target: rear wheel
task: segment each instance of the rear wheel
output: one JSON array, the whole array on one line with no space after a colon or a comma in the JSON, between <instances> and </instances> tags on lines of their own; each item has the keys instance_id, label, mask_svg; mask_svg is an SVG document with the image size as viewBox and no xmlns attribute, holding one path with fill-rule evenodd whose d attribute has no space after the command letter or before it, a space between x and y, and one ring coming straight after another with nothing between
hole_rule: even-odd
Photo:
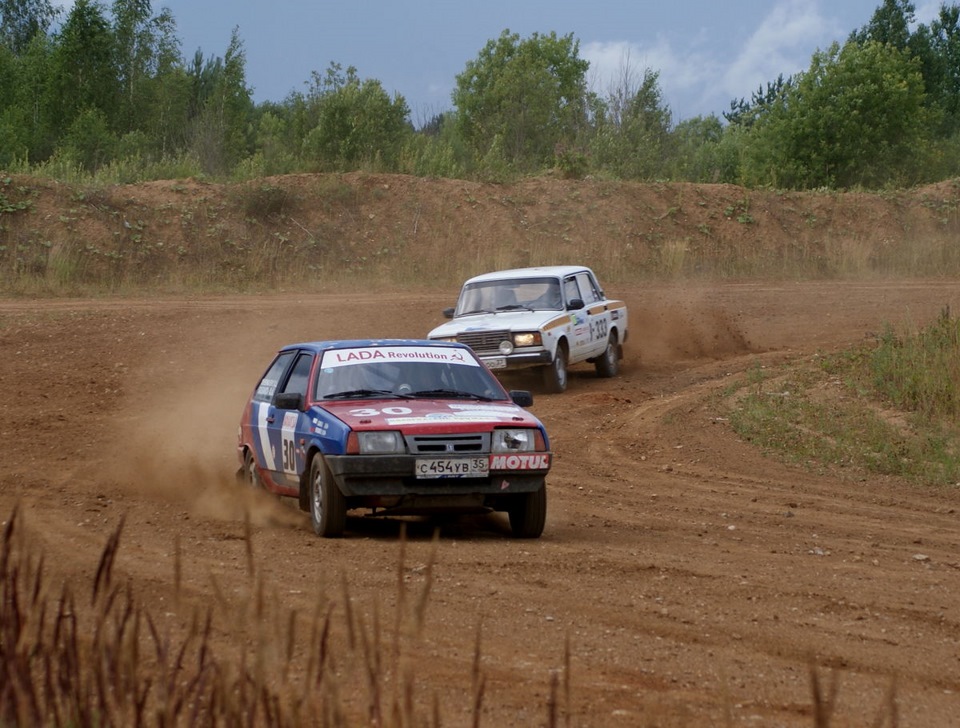
<instances>
[{"instance_id":1,"label":"rear wheel","mask_svg":"<svg viewBox=\"0 0 960 728\"><path fill-rule=\"evenodd\" d=\"M595 362L596 373L600 377L607 378L612 377L617 375L619 368L619 347L616 334L611 332L606 348L602 354Z\"/></svg>"},{"instance_id":2,"label":"rear wheel","mask_svg":"<svg viewBox=\"0 0 960 728\"><path fill-rule=\"evenodd\" d=\"M252 450L247 450L244 459L244 466L242 472L242 479L244 483L254 490L263 490L263 484L258 473L254 456Z\"/></svg>"},{"instance_id":3,"label":"rear wheel","mask_svg":"<svg viewBox=\"0 0 960 728\"><path fill-rule=\"evenodd\" d=\"M346 503L343 495L335 483L331 472L324 459L320 454L316 454L312 460L310 474L310 510L313 529L318 536L327 537L338 537L342 535L345 527L346 513Z\"/></svg>"},{"instance_id":4,"label":"rear wheel","mask_svg":"<svg viewBox=\"0 0 960 728\"><path fill-rule=\"evenodd\" d=\"M516 496L514 501L509 507L508 514L512 533L515 538L524 538L528 539L539 538L544 530L546 514L546 488L544 482L537 491Z\"/></svg>"},{"instance_id":5,"label":"rear wheel","mask_svg":"<svg viewBox=\"0 0 960 728\"><path fill-rule=\"evenodd\" d=\"M563 393L567 387L568 374L567 369L567 353L565 345L561 343L557 347L555 355L552 363L543 369L543 382L545 390L549 393Z\"/></svg>"}]
</instances>

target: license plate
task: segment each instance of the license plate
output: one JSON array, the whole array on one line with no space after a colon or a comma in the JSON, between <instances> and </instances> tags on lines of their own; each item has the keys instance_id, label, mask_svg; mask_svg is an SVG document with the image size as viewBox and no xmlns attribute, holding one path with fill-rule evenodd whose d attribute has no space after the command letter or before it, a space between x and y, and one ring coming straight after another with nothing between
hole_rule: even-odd
<instances>
[{"instance_id":1,"label":"license plate","mask_svg":"<svg viewBox=\"0 0 960 728\"><path fill-rule=\"evenodd\" d=\"M476 477L487 475L489 468L488 457L480 458L451 458L417 459L415 463L415 474L417 478L453 478Z\"/></svg>"},{"instance_id":2,"label":"license plate","mask_svg":"<svg viewBox=\"0 0 960 728\"><path fill-rule=\"evenodd\" d=\"M483 359L483 361L489 369L502 369L506 368L506 358L502 357L491 358Z\"/></svg>"}]
</instances>

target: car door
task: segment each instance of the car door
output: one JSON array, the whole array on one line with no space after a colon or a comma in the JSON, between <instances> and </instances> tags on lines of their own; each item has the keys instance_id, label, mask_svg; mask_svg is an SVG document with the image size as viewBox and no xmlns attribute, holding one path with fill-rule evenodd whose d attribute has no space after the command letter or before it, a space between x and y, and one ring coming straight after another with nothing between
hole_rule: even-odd
<instances>
[{"instance_id":1,"label":"car door","mask_svg":"<svg viewBox=\"0 0 960 728\"><path fill-rule=\"evenodd\" d=\"M581 271L576 274L577 282L585 308L588 332L583 358L588 358L600 355L606 348L609 336L610 314L604 300L604 296L595 279L590 271Z\"/></svg>"},{"instance_id":2,"label":"car door","mask_svg":"<svg viewBox=\"0 0 960 728\"><path fill-rule=\"evenodd\" d=\"M267 464L272 479L278 487L299 490L299 476L304 467L304 454L298 444L298 432L305 429L306 416L301 408L306 397L310 373L314 356L308 352L298 352L292 364L279 381L276 392L268 406L264 422L272 456ZM290 397L283 397L280 395L299 395L299 407L289 406L291 402Z\"/></svg>"},{"instance_id":3,"label":"car door","mask_svg":"<svg viewBox=\"0 0 960 728\"><path fill-rule=\"evenodd\" d=\"M587 310L579 284L576 275L565 276L563 286L565 303L570 317L569 334L569 347L568 358L570 364L586 359L590 344L590 331Z\"/></svg>"}]
</instances>

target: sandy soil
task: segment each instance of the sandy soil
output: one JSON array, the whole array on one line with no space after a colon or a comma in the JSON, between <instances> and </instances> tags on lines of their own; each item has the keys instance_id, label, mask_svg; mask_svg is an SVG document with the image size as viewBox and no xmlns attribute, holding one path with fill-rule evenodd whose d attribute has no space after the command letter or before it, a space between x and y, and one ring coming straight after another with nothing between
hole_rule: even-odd
<instances>
[{"instance_id":1,"label":"sandy soil","mask_svg":"<svg viewBox=\"0 0 960 728\"><path fill-rule=\"evenodd\" d=\"M947 305L960 311L958 281L878 281L635 287L610 291L628 302L632 324L621 376L597 380L590 369L574 370L567 394L537 396L532 410L546 422L555 453L545 535L536 542L514 541L500 516L444 523L435 544L432 524L411 524L405 544L395 522L350 520L345 540L317 540L305 514L233 484L235 432L245 397L277 347L294 340L426 333L454 295L404 291L349 291L336 295L58 301L0 301L0 460L0 521L19 503L37 549L48 555L48 572L63 583L88 584L107 536L124 520L116 574L168 621L186 621L184 609L174 609L174 550L183 553L180 600L193 605L247 599L249 575L244 519L251 519L254 567L269 580L266 612L282 622L292 610L309 615L318 603L338 605L347 585L354 608L389 622L404 589L416 594L434 557L423 635L407 652L416 676L417 699L428 705L435 695L446 726L468 724L472 665L478 643L485 680L483 725L546 725L552 676L560 675L559 723L581 726L813 725L812 666L839 687L832 725L947 726L960 716L960 570L957 487L924 488L853 472L827 473L781 465L734 437L714 398L747 369L859 341L889 322L923 324ZM225 650L238 638L226 625L214 637Z\"/></svg>"}]
</instances>

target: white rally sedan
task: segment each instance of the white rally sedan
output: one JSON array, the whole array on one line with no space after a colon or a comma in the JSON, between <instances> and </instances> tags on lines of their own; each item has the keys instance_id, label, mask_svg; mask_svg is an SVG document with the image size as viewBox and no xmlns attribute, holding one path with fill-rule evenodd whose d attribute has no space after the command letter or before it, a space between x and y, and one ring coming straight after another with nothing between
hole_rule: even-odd
<instances>
[{"instance_id":1,"label":"white rally sedan","mask_svg":"<svg viewBox=\"0 0 960 728\"><path fill-rule=\"evenodd\" d=\"M592 270L583 266L545 266L491 272L470 278L462 287L456 307L444 310L444 315L451 320L428 333L428 339L460 342L469 346L489 368L495 371L534 367L542 367L544 387L549 392L563 392L567 386L569 366L583 361L594 363L598 376L611 377L617 374L622 356L622 347L627 338L627 309L624 301L607 299Z\"/></svg>"}]
</instances>

